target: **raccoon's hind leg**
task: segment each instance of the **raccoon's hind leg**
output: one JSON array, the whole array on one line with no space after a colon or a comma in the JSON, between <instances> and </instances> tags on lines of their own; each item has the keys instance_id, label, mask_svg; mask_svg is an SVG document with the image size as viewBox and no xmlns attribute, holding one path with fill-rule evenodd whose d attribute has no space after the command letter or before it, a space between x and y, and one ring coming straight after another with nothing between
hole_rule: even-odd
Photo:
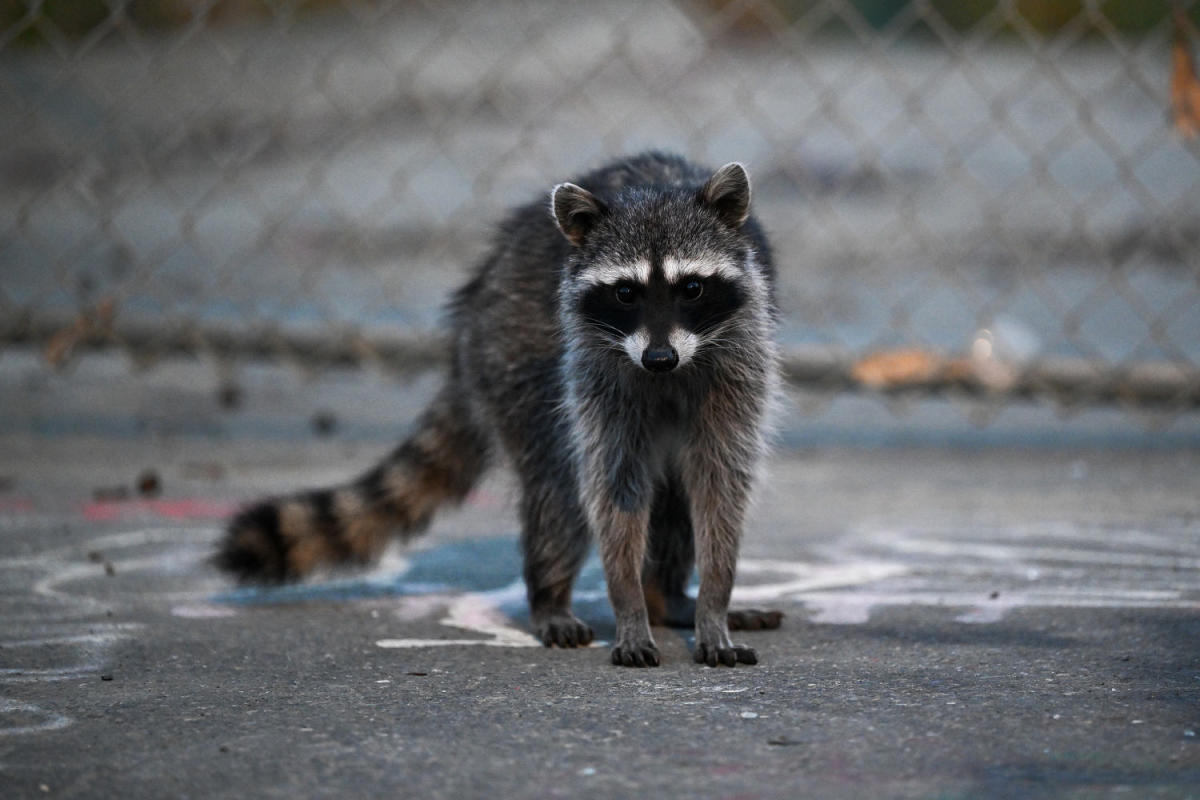
<instances>
[{"instance_id":1,"label":"raccoon's hind leg","mask_svg":"<svg viewBox=\"0 0 1200 800\"><path fill-rule=\"evenodd\" d=\"M687 499L677 475L670 474L656 489L651 507L647 549L643 572L643 589L651 625L690 628L694 625L695 601L685 593L694 564L694 546L693 533Z\"/></svg>"},{"instance_id":2,"label":"raccoon's hind leg","mask_svg":"<svg viewBox=\"0 0 1200 800\"><path fill-rule=\"evenodd\" d=\"M589 539L586 522L570 489L559 483L529 475L523 477L523 492L520 507L522 522L521 544L524 558L524 572L532 623L537 636L546 646L581 647L589 645L595 637L592 629L571 612L572 587L588 551Z\"/></svg>"},{"instance_id":3,"label":"raccoon's hind leg","mask_svg":"<svg viewBox=\"0 0 1200 800\"><path fill-rule=\"evenodd\" d=\"M378 556L392 535L412 536L425 528L437 507L448 502L461 502L487 466L489 446L487 436L474 425L457 384L452 380L419 419L416 432L378 465L348 485L260 501L234 516L213 562L245 582L273 583L298 579L322 565L366 564Z\"/></svg>"},{"instance_id":4,"label":"raccoon's hind leg","mask_svg":"<svg viewBox=\"0 0 1200 800\"><path fill-rule=\"evenodd\" d=\"M643 586L651 625L690 629L694 626L696 601L685 593L694 564L694 537L687 498L678 475L670 473L664 482L657 487L651 511L649 538L646 561L643 572ZM784 614L778 610L741 609L727 611L728 630L759 630L779 628Z\"/></svg>"}]
</instances>

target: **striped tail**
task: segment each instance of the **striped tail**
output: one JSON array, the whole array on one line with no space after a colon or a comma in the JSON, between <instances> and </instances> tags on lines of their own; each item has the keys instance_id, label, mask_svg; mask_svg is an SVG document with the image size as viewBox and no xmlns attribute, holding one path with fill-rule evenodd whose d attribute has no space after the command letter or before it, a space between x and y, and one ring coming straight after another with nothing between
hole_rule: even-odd
<instances>
[{"instance_id":1,"label":"striped tail","mask_svg":"<svg viewBox=\"0 0 1200 800\"><path fill-rule=\"evenodd\" d=\"M414 434L378 465L348 485L264 500L245 508L232 519L212 563L244 582L277 583L299 579L321 566L364 565L376 559L392 536L408 538L424 530L439 505L461 503L488 464L488 438L473 425L470 416L452 382L424 413Z\"/></svg>"}]
</instances>

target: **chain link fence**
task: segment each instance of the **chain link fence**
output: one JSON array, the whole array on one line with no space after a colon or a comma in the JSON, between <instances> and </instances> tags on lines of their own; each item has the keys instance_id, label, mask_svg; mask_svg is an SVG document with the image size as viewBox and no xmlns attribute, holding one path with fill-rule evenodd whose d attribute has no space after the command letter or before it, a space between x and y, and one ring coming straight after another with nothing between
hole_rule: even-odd
<instances>
[{"instance_id":1,"label":"chain link fence","mask_svg":"<svg viewBox=\"0 0 1200 800\"><path fill-rule=\"evenodd\" d=\"M348 362L404 370L436 363L439 307L482 255L499 214L614 155L650 148L674 150L713 165L740 159L751 169L757 208L778 249L787 373L796 385L829 389L1151 406L1172 415L1200 407L1200 94L1191 56L1200 6L1192 2L795 0L568 3L366 0L0 0L0 347L38 347L51 368L89 347L118 348L146 361L185 352L224 362L263 357L310 367Z\"/></svg>"}]
</instances>

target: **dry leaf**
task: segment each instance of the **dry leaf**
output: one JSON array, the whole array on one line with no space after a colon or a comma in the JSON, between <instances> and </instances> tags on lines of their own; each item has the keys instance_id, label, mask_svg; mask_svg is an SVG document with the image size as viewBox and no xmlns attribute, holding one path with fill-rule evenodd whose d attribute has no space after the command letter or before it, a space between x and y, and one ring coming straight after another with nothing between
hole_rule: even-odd
<instances>
[{"instance_id":1,"label":"dry leaf","mask_svg":"<svg viewBox=\"0 0 1200 800\"><path fill-rule=\"evenodd\" d=\"M116 302L111 298L104 298L93 309L85 309L69 324L51 336L43 348L43 355L47 362L57 368L62 366L68 361L78 343L100 336L111 335L112 325L116 316Z\"/></svg>"},{"instance_id":2,"label":"dry leaf","mask_svg":"<svg viewBox=\"0 0 1200 800\"><path fill-rule=\"evenodd\" d=\"M864 386L875 389L897 388L925 383L938 375L943 365L943 359L935 354L915 349L905 349L873 354L857 362L851 370L852 377Z\"/></svg>"},{"instance_id":3,"label":"dry leaf","mask_svg":"<svg viewBox=\"0 0 1200 800\"><path fill-rule=\"evenodd\" d=\"M1197 77L1187 33L1187 24L1182 11L1177 9L1175 17L1175 29L1172 46L1172 67L1170 85L1170 96L1174 128L1182 138L1190 140L1200 136L1200 81Z\"/></svg>"}]
</instances>

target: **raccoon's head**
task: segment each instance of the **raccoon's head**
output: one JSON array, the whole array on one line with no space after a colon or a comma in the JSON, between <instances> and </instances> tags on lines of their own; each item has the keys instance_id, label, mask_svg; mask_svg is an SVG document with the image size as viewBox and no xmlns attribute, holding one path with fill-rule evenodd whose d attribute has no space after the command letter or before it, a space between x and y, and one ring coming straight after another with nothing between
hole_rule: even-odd
<instances>
[{"instance_id":1,"label":"raccoon's head","mask_svg":"<svg viewBox=\"0 0 1200 800\"><path fill-rule=\"evenodd\" d=\"M559 229L574 248L563 282L562 307L572 330L604 348L623 351L638 368L654 373L667 373L684 366L710 347L728 345L739 320L768 318L766 279L755 260L755 244L744 228L749 215L750 187L745 169L738 162L725 165L699 187L629 187L602 199L571 182L558 185L552 195L552 210Z\"/></svg>"}]
</instances>

